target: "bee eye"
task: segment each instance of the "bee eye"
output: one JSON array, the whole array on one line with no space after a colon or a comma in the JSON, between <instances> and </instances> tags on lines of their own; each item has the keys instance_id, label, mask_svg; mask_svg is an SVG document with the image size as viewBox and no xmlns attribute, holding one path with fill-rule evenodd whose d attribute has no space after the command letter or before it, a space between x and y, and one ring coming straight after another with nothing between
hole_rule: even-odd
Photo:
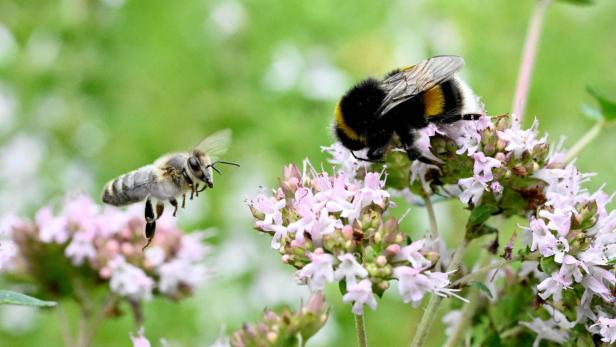
<instances>
[{"instance_id":1,"label":"bee eye","mask_svg":"<svg viewBox=\"0 0 616 347\"><path fill-rule=\"evenodd\" d=\"M200 171L200 165L198 160L193 156L188 159L188 163L191 170L192 171L195 173L201 172Z\"/></svg>"}]
</instances>

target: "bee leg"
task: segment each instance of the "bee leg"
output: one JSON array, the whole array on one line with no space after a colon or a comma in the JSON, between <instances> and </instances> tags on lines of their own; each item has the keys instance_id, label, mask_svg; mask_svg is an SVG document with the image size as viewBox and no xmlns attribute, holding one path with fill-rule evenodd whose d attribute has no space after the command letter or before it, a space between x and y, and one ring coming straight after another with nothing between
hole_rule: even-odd
<instances>
[{"instance_id":1,"label":"bee leg","mask_svg":"<svg viewBox=\"0 0 616 347\"><path fill-rule=\"evenodd\" d=\"M156 205L156 219L159 219L162 215L164 211L164 202L160 201L158 201Z\"/></svg>"},{"instance_id":2,"label":"bee leg","mask_svg":"<svg viewBox=\"0 0 616 347\"><path fill-rule=\"evenodd\" d=\"M199 195L200 190L199 189L199 184L196 184L193 188L195 192L196 197L200 196Z\"/></svg>"},{"instance_id":3,"label":"bee leg","mask_svg":"<svg viewBox=\"0 0 616 347\"><path fill-rule=\"evenodd\" d=\"M154 236L156 228L156 221L154 213L154 210L152 206L151 200L148 198L145 205L145 218L146 222L145 229L145 236L147 240L146 245L141 250L145 250L150 244Z\"/></svg>"},{"instance_id":4,"label":"bee leg","mask_svg":"<svg viewBox=\"0 0 616 347\"><path fill-rule=\"evenodd\" d=\"M407 154L408 158L412 161L417 160L424 163L433 165L437 164L435 162L423 156L419 150L415 146L415 134L414 130L409 131L408 130L404 131L399 131L398 134L402 145Z\"/></svg>"},{"instance_id":5,"label":"bee leg","mask_svg":"<svg viewBox=\"0 0 616 347\"><path fill-rule=\"evenodd\" d=\"M173 216L175 217L178 209L178 203L176 199L174 198L173 198L169 200L170 203L174 208Z\"/></svg>"},{"instance_id":6,"label":"bee leg","mask_svg":"<svg viewBox=\"0 0 616 347\"><path fill-rule=\"evenodd\" d=\"M182 174L187 183L191 186L191 194L190 198L192 201L195 190L195 185L193 181L185 169L182 172ZM182 207L184 208L184 203L183 201Z\"/></svg>"},{"instance_id":7,"label":"bee leg","mask_svg":"<svg viewBox=\"0 0 616 347\"><path fill-rule=\"evenodd\" d=\"M186 194L183 194L182 197L182 202L181 207L184 208L185 208Z\"/></svg>"},{"instance_id":8,"label":"bee leg","mask_svg":"<svg viewBox=\"0 0 616 347\"><path fill-rule=\"evenodd\" d=\"M483 115L481 114L477 114L473 113L471 114L467 114L447 115L431 117L429 122L435 122L439 123L448 124L456 122L462 120L477 120Z\"/></svg>"}]
</instances>

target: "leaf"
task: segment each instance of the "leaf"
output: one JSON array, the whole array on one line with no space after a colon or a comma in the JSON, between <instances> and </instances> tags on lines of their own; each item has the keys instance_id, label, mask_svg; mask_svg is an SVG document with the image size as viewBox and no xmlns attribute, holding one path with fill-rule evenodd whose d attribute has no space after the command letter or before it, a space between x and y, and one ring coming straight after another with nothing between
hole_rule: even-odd
<instances>
[{"instance_id":1,"label":"leaf","mask_svg":"<svg viewBox=\"0 0 616 347\"><path fill-rule=\"evenodd\" d=\"M51 301L45 301L23 294L16 292L4 290L0 290L0 305L6 304L17 305L33 306L38 307L53 307L58 303Z\"/></svg>"},{"instance_id":2,"label":"leaf","mask_svg":"<svg viewBox=\"0 0 616 347\"><path fill-rule=\"evenodd\" d=\"M343 295L346 294L347 290L346 280L344 279L343 279L338 282L338 286L341 294Z\"/></svg>"},{"instance_id":3,"label":"leaf","mask_svg":"<svg viewBox=\"0 0 616 347\"><path fill-rule=\"evenodd\" d=\"M472 211L467 223L467 230L474 228L481 225L494 214L500 210L496 205L486 204L475 207Z\"/></svg>"},{"instance_id":4,"label":"leaf","mask_svg":"<svg viewBox=\"0 0 616 347\"><path fill-rule=\"evenodd\" d=\"M587 86L587 92L598 102L601 113L603 117L606 121L612 121L616 120L616 102L607 99L598 93L596 90L589 86Z\"/></svg>"},{"instance_id":5,"label":"leaf","mask_svg":"<svg viewBox=\"0 0 616 347\"><path fill-rule=\"evenodd\" d=\"M469 284L471 286L477 288L483 292L489 299L493 299L492 293L491 293L489 289L484 283L477 281L470 281Z\"/></svg>"},{"instance_id":6,"label":"leaf","mask_svg":"<svg viewBox=\"0 0 616 347\"><path fill-rule=\"evenodd\" d=\"M559 267L557 263L555 262L553 257L542 257L540 261L541 270L546 273L550 274L557 270Z\"/></svg>"}]
</instances>

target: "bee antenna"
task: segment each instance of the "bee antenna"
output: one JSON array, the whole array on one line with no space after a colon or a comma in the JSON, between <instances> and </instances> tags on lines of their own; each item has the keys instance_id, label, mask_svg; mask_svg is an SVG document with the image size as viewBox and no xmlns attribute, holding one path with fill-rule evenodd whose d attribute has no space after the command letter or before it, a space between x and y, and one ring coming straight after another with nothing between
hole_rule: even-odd
<instances>
[{"instance_id":1,"label":"bee antenna","mask_svg":"<svg viewBox=\"0 0 616 347\"><path fill-rule=\"evenodd\" d=\"M222 161L216 161L211 164L210 164L205 167L210 167L219 174L222 175L222 173L214 166L217 164L224 164L240 167L240 165L232 162Z\"/></svg>"},{"instance_id":2,"label":"bee antenna","mask_svg":"<svg viewBox=\"0 0 616 347\"><path fill-rule=\"evenodd\" d=\"M219 175L223 175L222 174L214 165L209 165L209 167L213 167L211 168L219 174Z\"/></svg>"},{"instance_id":3,"label":"bee antenna","mask_svg":"<svg viewBox=\"0 0 616 347\"><path fill-rule=\"evenodd\" d=\"M230 165L238 167L240 167L240 165L236 163L224 161L217 161L212 164L213 165L218 163Z\"/></svg>"}]
</instances>

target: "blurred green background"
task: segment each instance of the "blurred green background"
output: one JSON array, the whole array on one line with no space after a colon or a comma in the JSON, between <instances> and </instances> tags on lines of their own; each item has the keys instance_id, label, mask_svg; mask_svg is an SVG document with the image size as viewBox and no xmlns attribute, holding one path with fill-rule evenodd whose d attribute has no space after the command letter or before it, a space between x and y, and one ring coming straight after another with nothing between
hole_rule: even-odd
<instances>
[{"instance_id":1,"label":"blurred green background","mask_svg":"<svg viewBox=\"0 0 616 347\"><path fill-rule=\"evenodd\" d=\"M207 0L165 1L103 0L0 0L0 209L29 216L41 205L56 201L66 192L84 191L97 196L105 182L119 174L149 162L166 151L187 149L215 130L229 126L234 132L234 144L224 159L241 163L241 169L226 168L213 189L178 213L179 222L188 230L215 228L209 281L192 298L176 304L159 298L146 305L146 334L156 347L161 337L175 346L208 346L219 336L258 318L263 307L289 304L295 308L308 289L295 285L291 268L283 267L274 250L269 250L269 239L252 230L250 213L243 201L263 187L272 187L285 164L309 158L316 164L326 159L319 146L331 144L330 123L335 100L353 83L369 75L379 76L396 66L407 65L435 54L458 54L467 60L462 73L493 115L509 112L527 23L534 0L411 1L345 1ZM593 125L581 112L582 105L594 103L584 90L589 83L611 99L616 99L616 1L598 0L596 5L580 7L557 2L548 10L527 110L527 125L536 115L553 143L565 135L567 147ZM0 346L61 346L62 340L54 313L3 306L0 310ZM392 289L379 302L378 310L367 312L368 337L372 346L404 346L409 342L422 311L403 304ZM581 170L599 173L588 186L595 189L605 182L607 192L616 191L615 129L607 129L581 156L577 163ZM329 323L309 345L316 346L348 346L356 344L350 306L342 304L336 287L328 290L328 299L333 306ZM135 331L129 316L106 322L96 337L95 346L129 346L128 331ZM438 220L452 245L460 238L454 226L463 224L466 213L456 201L437 205ZM427 225L423 209L413 207L404 227L414 237L425 233ZM435 347L444 340L440 320L429 338ZM521 219L502 224L510 232ZM400 215L408 208L403 204L392 213Z\"/></svg>"}]
</instances>

